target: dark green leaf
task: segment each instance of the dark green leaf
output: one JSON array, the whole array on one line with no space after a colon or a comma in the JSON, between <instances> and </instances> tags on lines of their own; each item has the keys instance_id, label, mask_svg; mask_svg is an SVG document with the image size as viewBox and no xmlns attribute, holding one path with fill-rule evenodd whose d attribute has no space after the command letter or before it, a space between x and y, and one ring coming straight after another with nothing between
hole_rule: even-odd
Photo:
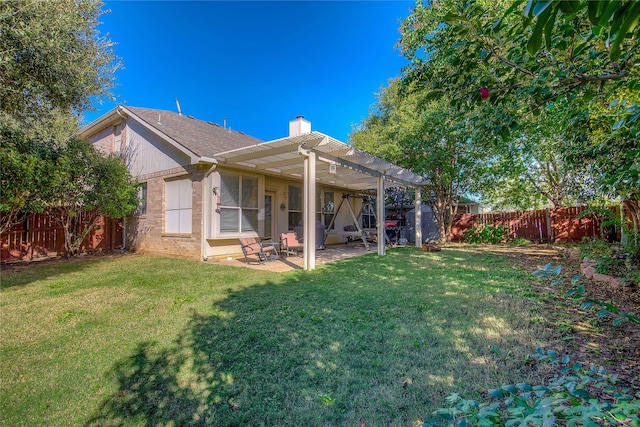
<instances>
[{"instance_id":1,"label":"dark green leaf","mask_svg":"<svg viewBox=\"0 0 640 427\"><path fill-rule=\"evenodd\" d=\"M488 391L489 395L490 395L495 398L502 398L504 395L501 389L489 389Z\"/></svg>"},{"instance_id":2,"label":"dark green leaf","mask_svg":"<svg viewBox=\"0 0 640 427\"><path fill-rule=\"evenodd\" d=\"M531 17L532 8L536 0L529 0L523 11L524 16Z\"/></svg>"},{"instance_id":3,"label":"dark green leaf","mask_svg":"<svg viewBox=\"0 0 640 427\"><path fill-rule=\"evenodd\" d=\"M627 317L622 316L613 320L612 324L615 326L619 326L620 325L628 320Z\"/></svg>"},{"instance_id":4,"label":"dark green leaf","mask_svg":"<svg viewBox=\"0 0 640 427\"><path fill-rule=\"evenodd\" d=\"M518 391L518 389L513 385L504 385L500 388L505 391L511 393L517 393Z\"/></svg>"},{"instance_id":5,"label":"dark green leaf","mask_svg":"<svg viewBox=\"0 0 640 427\"><path fill-rule=\"evenodd\" d=\"M547 8L537 17L537 21L530 39L527 44L527 50L531 55L535 55L539 50L541 46L543 33L546 23L550 16L552 10L551 8Z\"/></svg>"},{"instance_id":6,"label":"dark green leaf","mask_svg":"<svg viewBox=\"0 0 640 427\"><path fill-rule=\"evenodd\" d=\"M519 383L518 382L517 387L524 391L532 391L533 389L534 388L530 385L526 383Z\"/></svg>"},{"instance_id":7,"label":"dark green leaf","mask_svg":"<svg viewBox=\"0 0 640 427\"><path fill-rule=\"evenodd\" d=\"M597 312L597 316L599 317L603 317L607 316L610 312L609 310L603 308Z\"/></svg>"},{"instance_id":8,"label":"dark green leaf","mask_svg":"<svg viewBox=\"0 0 640 427\"><path fill-rule=\"evenodd\" d=\"M495 32L499 30L502 24L502 18L500 18L492 25L491 30L493 32Z\"/></svg>"},{"instance_id":9,"label":"dark green leaf","mask_svg":"<svg viewBox=\"0 0 640 427\"><path fill-rule=\"evenodd\" d=\"M554 28L556 15L559 9L557 8L553 8L552 12L545 26L545 41L547 48L551 48L552 42L552 33Z\"/></svg>"},{"instance_id":10,"label":"dark green leaf","mask_svg":"<svg viewBox=\"0 0 640 427\"><path fill-rule=\"evenodd\" d=\"M606 9L608 4L608 0L600 0L596 1L591 1L587 2L588 4L588 13L589 19L593 25L601 25L600 18Z\"/></svg>"},{"instance_id":11,"label":"dark green leaf","mask_svg":"<svg viewBox=\"0 0 640 427\"><path fill-rule=\"evenodd\" d=\"M532 11L532 16L538 16L544 12L548 8L552 5L554 1L552 0L538 0L534 5Z\"/></svg>"},{"instance_id":12,"label":"dark green leaf","mask_svg":"<svg viewBox=\"0 0 640 427\"><path fill-rule=\"evenodd\" d=\"M445 22L449 23L457 21L463 21L465 22L469 20L466 17L452 13L453 12L449 12L445 15L444 20Z\"/></svg>"},{"instance_id":13,"label":"dark green leaf","mask_svg":"<svg viewBox=\"0 0 640 427\"><path fill-rule=\"evenodd\" d=\"M591 301L586 301L588 302L584 302L581 307L582 310L586 310L592 307L594 303Z\"/></svg>"},{"instance_id":14,"label":"dark green leaf","mask_svg":"<svg viewBox=\"0 0 640 427\"><path fill-rule=\"evenodd\" d=\"M561 10L565 14L569 14L574 12L578 10L579 6L579 1L571 0L562 0L559 5Z\"/></svg>"},{"instance_id":15,"label":"dark green leaf","mask_svg":"<svg viewBox=\"0 0 640 427\"><path fill-rule=\"evenodd\" d=\"M628 14L626 14L621 22L615 38L611 45L610 58L613 60L617 60L621 54L621 45L628 32L631 32L637 25L640 18L640 2L630 3L628 10ZM613 24L611 30L614 35L615 33ZM617 22L615 18L613 22Z\"/></svg>"},{"instance_id":16,"label":"dark green leaf","mask_svg":"<svg viewBox=\"0 0 640 427\"><path fill-rule=\"evenodd\" d=\"M623 118L614 123L613 127L612 125L612 130L617 130L621 128L625 125L626 121L626 118Z\"/></svg>"}]
</instances>

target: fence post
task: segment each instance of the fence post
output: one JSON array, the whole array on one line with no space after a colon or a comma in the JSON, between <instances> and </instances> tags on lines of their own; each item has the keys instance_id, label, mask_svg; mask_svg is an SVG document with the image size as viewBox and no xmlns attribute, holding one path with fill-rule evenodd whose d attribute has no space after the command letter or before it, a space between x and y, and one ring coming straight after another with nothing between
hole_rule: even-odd
<instances>
[{"instance_id":1,"label":"fence post","mask_svg":"<svg viewBox=\"0 0 640 427\"><path fill-rule=\"evenodd\" d=\"M554 243L553 229L551 221L550 209L546 207L545 211L545 215L547 234L550 243Z\"/></svg>"}]
</instances>

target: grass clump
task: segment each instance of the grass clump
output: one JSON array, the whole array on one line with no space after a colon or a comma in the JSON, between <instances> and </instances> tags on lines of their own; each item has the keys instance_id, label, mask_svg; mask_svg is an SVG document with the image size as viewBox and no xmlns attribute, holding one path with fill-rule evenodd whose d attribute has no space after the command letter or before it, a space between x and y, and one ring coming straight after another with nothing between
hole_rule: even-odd
<instances>
[{"instance_id":1,"label":"grass clump","mask_svg":"<svg viewBox=\"0 0 640 427\"><path fill-rule=\"evenodd\" d=\"M528 274L495 255L463 248L449 248L439 253L425 253L416 248L396 248L383 257L373 254L325 265L312 272L298 271L280 274L173 259L135 256L48 265L2 276L0 339L1 346L0 425L183 425L187 424L236 425L357 425L361 418L369 425L418 425L454 390L467 396L478 396L495 385L527 380L524 363L526 356L545 342L542 326L531 317L527 301L520 296L528 281Z\"/></svg>"}]
</instances>

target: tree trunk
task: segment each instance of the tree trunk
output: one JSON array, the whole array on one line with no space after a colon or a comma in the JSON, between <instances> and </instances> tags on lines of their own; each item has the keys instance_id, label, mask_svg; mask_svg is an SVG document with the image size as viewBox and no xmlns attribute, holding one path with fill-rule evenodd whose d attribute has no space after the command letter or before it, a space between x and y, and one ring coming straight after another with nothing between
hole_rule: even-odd
<instances>
[{"instance_id":1,"label":"tree trunk","mask_svg":"<svg viewBox=\"0 0 640 427\"><path fill-rule=\"evenodd\" d=\"M446 225L445 220L446 215L445 214L444 203L438 199L435 203L431 204L432 209L439 228L439 237L441 242L446 243L449 241L449 234L447 234L447 229Z\"/></svg>"},{"instance_id":2,"label":"tree trunk","mask_svg":"<svg viewBox=\"0 0 640 427\"><path fill-rule=\"evenodd\" d=\"M623 202L625 209L628 213L633 225L633 229L637 234L640 229L640 201L628 199Z\"/></svg>"}]
</instances>

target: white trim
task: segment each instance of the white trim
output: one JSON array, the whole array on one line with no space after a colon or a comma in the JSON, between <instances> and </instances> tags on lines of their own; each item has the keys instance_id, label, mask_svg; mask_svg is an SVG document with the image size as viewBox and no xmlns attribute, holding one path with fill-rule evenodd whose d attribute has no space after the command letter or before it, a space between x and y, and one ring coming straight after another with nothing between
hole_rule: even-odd
<instances>
[{"instance_id":1,"label":"white trim","mask_svg":"<svg viewBox=\"0 0 640 427\"><path fill-rule=\"evenodd\" d=\"M303 207L303 233L304 257L303 262L304 270L315 270L316 245L315 226L315 195L316 182L315 175L316 153L312 150L305 149L301 144L298 149L299 153L304 156Z\"/></svg>"},{"instance_id":2,"label":"white trim","mask_svg":"<svg viewBox=\"0 0 640 427\"><path fill-rule=\"evenodd\" d=\"M386 239L385 216L384 187L385 189L385 178L386 177L382 176L378 178L377 194L376 203L377 216L376 214L377 224L378 256L385 256L386 246Z\"/></svg>"},{"instance_id":3,"label":"white trim","mask_svg":"<svg viewBox=\"0 0 640 427\"><path fill-rule=\"evenodd\" d=\"M416 247L421 247L422 243L422 221L421 223L422 201L421 192L422 186L416 187L415 202L415 243Z\"/></svg>"}]
</instances>

